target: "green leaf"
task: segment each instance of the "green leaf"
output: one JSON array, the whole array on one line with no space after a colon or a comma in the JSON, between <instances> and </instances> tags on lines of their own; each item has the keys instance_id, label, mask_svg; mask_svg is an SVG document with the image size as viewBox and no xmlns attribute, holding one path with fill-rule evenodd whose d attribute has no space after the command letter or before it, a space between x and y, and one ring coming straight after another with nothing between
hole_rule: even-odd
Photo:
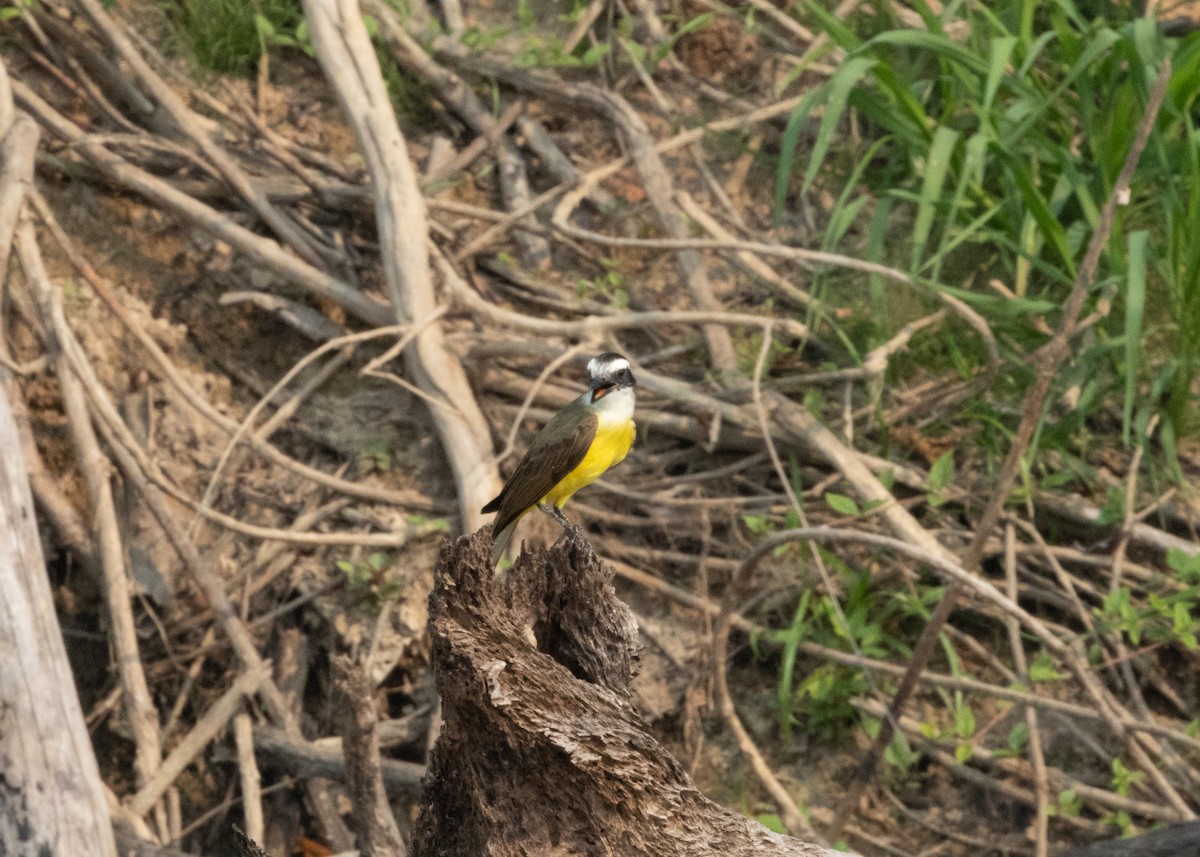
<instances>
[{"instance_id":1,"label":"green leaf","mask_svg":"<svg viewBox=\"0 0 1200 857\"><path fill-rule=\"evenodd\" d=\"M902 732L897 731L885 751L884 756L885 761L903 773L907 772L917 760L917 755L910 746L906 737Z\"/></svg>"},{"instance_id":2,"label":"green leaf","mask_svg":"<svg viewBox=\"0 0 1200 857\"><path fill-rule=\"evenodd\" d=\"M256 29L260 36L265 40L269 41L274 37L276 31L274 26L263 14L257 13L253 16Z\"/></svg>"},{"instance_id":3,"label":"green leaf","mask_svg":"<svg viewBox=\"0 0 1200 857\"><path fill-rule=\"evenodd\" d=\"M382 552L376 552L371 554L367 557L366 564L372 569L376 571L380 571L386 568L390 563L390 557L386 554Z\"/></svg>"},{"instance_id":4,"label":"green leaf","mask_svg":"<svg viewBox=\"0 0 1200 857\"><path fill-rule=\"evenodd\" d=\"M875 37L867 43L868 47L883 44L929 51L947 60L954 65L961 66L979 74L987 73L988 65L976 52L965 47L945 36L916 29L901 29L885 32Z\"/></svg>"},{"instance_id":5,"label":"green leaf","mask_svg":"<svg viewBox=\"0 0 1200 857\"><path fill-rule=\"evenodd\" d=\"M851 498L843 495L832 493L826 493L824 496L826 502L830 509L839 514L845 516L856 517L860 514L860 510L856 502Z\"/></svg>"},{"instance_id":6,"label":"green leaf","mask_svg":"<svg viewBox=\"0 0 1200 857\"><path fill-rule=\"evenodd\" d=\"M946 451L936 460L931 468L927 481L928 487L932 490L939 491L949 486L953 479L955 474L953 451Z\"/></svg>"},{"instance_id":7,"label":"green leaf","mask_svg":"<svg viewBox=\"0 0 1200 857\"><path fill-rule=\"evenodd\" d=\"M583 66L589 66L597 64L603 57L607 55L611 47L608 42L600 42L589 48L581 57L580 61Z\"/></svg>"},{"instance_id":8,"label":"green leaf","mask_svg":"<svg viewBox=\"0 0 1200 857\"><path fill-rule=\"evenodd\" d=\"M1105 502L1099 513L1098 523L1103 526L1123 522L1125 511L1125 488L1115 485L1108 489Z\"/></svg>"},{"instance_id":9,"label":"green leaf","mask_svg":"<svg viewBox=\"0 0 1200 857\"><path fill-rule=\"evenodd\" d=\"M1007 740L1007 744L1010 750L1018 752L1023 751L1028 744L1029 736L1029 731L1027 723L1023 720L1015 723L1010 730Z\"/></svg>"},{"instance_id":10,"label":"green leaf","mask_svg":"<svg viewBox=\"0 0 1200 857\"><path fill-rule=\"evenodd\" d=\"M1168 550L1166 560L1168 565L1178 576L1181 582L1188 584L1200 583L1200 552L1190 553L1178 548L1172 548Z\"/></svg>"},{"instance_id":11,"label":"green leaf","mask_svg":"<svg viewBox=\"0 0 1200 857\"><path fill-rule=\"evenodd\" d=\"M764 534L770 532L773 528L770 519L765 515L748 514L743 514L743 521L746 526L752 533L759 534Z\"/></svg>"},{"instance_id":12,"label":"green leaf","mask_svg":"<svg viewBox=\"0 0 1200 857\"><path fill-rule=\"evenodd\" d=\"M1077 793L1074 789L1066 789L1059 793L1057 800L1057 808L1062 814L1072 816L1078 816L1082 809L1082 803Z\"/></svg>"},{"instance_id":13,"label":"green leaf","mask_svg":"<svg viewBox=\"0 0 1200 857\"><path fill-rule=\"evenodd\" d=\"M1073 277L1075 273L1074 258L1067 241L1065 232L1061 224L1050 208L1025 166L1010 158L1009 162L1012 176L1029 214L1040 230L1041 237L1055 248L1066 271Z\"/></svg>"},{"instance_id":14,"label":"green leaf","mask_svg":"<svg viewBox=\"0 0 1200 857\"><path fill-rule=\"evenodd\" d=\"M989 52L987 76L982 101L980 107L980 112L985 114L991 111L993 101L1003 75L1011 60L1013 51L1018 41L1014 36L993 37L990 44L991 48Z\"/></svg>"},{"instance_id":15,"label":"green leaf","mask_svg":"<svg viewBox=\"0 0 1200 857\"><path fill-rule=\"evenodd\" d=\"M955 733L957 737L965 739L973 737L975 733L976 723L972 709L968 705L960 704L955 711Z\"/></svg>"},{"instance_id":16,"label":"green leaf","mask_svg":"<svg viewBox=\"0 0 1200 857\"><path fill-rule=\"evenodd\" d=\"M788 832L786 828L777 814L767 813L761 813L754 817L761 825L774 832L780 834L787 834Z\"/></svg>"},{"instance_id":17,"label":"green leaf","mask_svg":"<svg viewBox=\"0 0 1200 857\"><path fill-rule=\"evenodd\" d=\"M1034 682L1049 682L1062 680L1064 676L1055 669L1053 658L1047 653L1043 653L1035 657L1029 666L1029 679Z\"/></svg>"}]
</instances>

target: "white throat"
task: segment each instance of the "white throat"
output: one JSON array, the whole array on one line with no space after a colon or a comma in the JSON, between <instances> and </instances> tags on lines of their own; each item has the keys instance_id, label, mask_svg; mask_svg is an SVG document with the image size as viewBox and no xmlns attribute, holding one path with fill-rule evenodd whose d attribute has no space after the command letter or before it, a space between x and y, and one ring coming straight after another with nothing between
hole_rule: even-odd
<instances>
[{"instance_id":1,"label":"white throat","mask_svg":"<svg viewBox=\"0 0 1200 857\"><path fill-rule=\"evenodd\" d=\"M601 419L605 421L622 422L627 422L633 418L635 406L635 390L632 386L613 390L595 402L590 402L590 393L585 393L583 397L585 402L595 409Z\"/></svg>"}]
</instances>

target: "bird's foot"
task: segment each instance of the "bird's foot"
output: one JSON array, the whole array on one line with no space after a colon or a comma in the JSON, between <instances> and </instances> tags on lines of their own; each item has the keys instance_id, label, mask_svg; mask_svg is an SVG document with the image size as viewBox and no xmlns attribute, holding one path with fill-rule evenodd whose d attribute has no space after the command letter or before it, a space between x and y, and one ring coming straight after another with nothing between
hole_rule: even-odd
<instances>
[{"instance_id":1,"label":"bird's foot","mask_svg":"<svg viewBox=\"0 0 1200 857\"><path fill-rule=\"evenodd\" d=\"M539 504L539 509L552 518L564 529L553 545L552 549L558 547L566 541L572 536L578 536L581 532L580 527L569 520L558 507L552 504Z\"/></svg>"},{"instance_id":2,"label":"bird's foot","mask_svg":"<svg viewBox=\"0 0 1200 857\"><path fill-rule=\"evenodd\" d=\"M562 526L565 531L574 527L557 506L551 503L539 503L538 508Z\"/></svg>"}]
</instances>

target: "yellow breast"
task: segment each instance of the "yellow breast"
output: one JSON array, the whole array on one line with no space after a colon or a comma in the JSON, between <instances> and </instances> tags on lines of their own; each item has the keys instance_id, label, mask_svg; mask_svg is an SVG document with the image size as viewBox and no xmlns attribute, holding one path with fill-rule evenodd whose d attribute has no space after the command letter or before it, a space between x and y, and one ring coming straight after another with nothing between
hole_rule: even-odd
<instances>
[{"instance_id":1,"label":"yellow breast","mask_svg":"<svg viewBox=\"0 0 1200 857\"><path fill-rule=\"evenodd\" d=\"M592 482L611 467L621 462L628 452L635 438L636 430L633 420L614 420L601 418L597 426L596 436L583 460L554 488L543 497L542 502L552 502L561 508L576 491Z\"/></svg>"}]
</instances>

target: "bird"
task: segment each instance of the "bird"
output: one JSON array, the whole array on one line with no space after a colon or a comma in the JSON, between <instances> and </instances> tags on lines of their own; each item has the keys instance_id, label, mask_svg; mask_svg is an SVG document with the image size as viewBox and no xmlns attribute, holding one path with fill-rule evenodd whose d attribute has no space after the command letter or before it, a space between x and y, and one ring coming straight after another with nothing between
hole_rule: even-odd
<instances>
[{"instance_id":1,"label":"bird","mask_svg":"<svg viewBox=\"0 0 1200 857\"><path fill-rule=\"evenodd\" d=\"M497 496L483 507L482 513L497 512L493 525L493 561L498 562L508 548L519 520L536 506L567 529L572 526L561 510L571 496L625 458L637 435L634 417L636 383L628 360L616 352L606 352L591 359L587 365L588 386L586 391L552 417L534 438L524 456Z\"/></svg>"}]
</instances>

